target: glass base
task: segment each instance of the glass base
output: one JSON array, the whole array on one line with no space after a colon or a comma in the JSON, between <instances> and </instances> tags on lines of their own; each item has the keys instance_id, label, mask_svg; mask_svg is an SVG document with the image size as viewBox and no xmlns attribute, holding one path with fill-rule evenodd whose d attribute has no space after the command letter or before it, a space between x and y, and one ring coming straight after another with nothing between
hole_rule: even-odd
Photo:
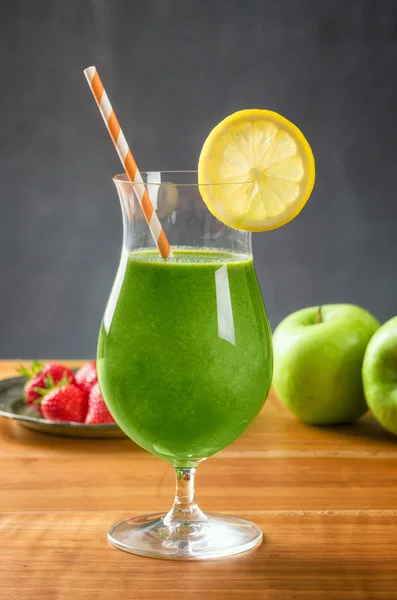
<instances>
[{"instance_id":1,"label":"glass base","mask_svg":"<svg viewBox=\"0 0 397 600\"><path fill-rule=\"evenodd\" d=\"M205 514L205 520L201 522L172 522L166 525L164 521L166 515L162 513L139 516L123 521L115 525L109 530L108 537L109 542L121 550L135 554L149 557L166 559L197 560L220 558L248 551L261 543L264 534L255 524L240 518L226 515L210 514Z\"/></svg>"}]
</instances>

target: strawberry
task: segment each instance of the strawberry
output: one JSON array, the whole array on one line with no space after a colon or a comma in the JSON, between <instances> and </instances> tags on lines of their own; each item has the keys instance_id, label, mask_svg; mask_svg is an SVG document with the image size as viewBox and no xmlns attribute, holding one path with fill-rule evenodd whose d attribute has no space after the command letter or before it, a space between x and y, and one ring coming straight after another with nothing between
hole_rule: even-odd
<instances>
[{"instance_id":1,"label":"strawberry","mask_svg":"<svg viewBox=\"0 0 397 600\"><path fill-rule=\"evenodd\" d=\"M46 394L40 405L42 414L44 418L53 421L63 421L84 422L86 417L88 400L86 392L79 388L73 384L67 384L53 389Z\"/></svg>"},{"instance_id":2,"label":"strawberry","mask_svg":"<svg viewBox=\"0 0 397 600\"><path fill-rule=\"evenodd\" d=\"M44 366L40 363L36 361L32 363L32 370L30 371L22 367L17 371L28 378L24 388L26 401L30 405L35 405L37 400L43 396L44 390L51 389L62 381L73 383L75 378L74 373L69 368L59 364L53 363L48 363Z\"/></svg>"},{"instance_id":3,"label":"strawberry","mask_svg":"<svg viewBox=\"0 0 397 600\"><path fill-rule=\"evenodd\" d=\"M115 423L114 419L109 412L102 396L98 383L96 383L92 389L88 401L88 410L85 422L87 424L93 425L96 424L102 424Z\"/></svg>"},{"instance_id":4,"label":"strawberry","mask_svg":"<svg viewBox=\"0 0 397 600\"><path fill-rule=\"evenodd\" d=\"M75 381L77 385L89 394L92 388L97 381L96 360L85 363L78 371L75 376Z\"/></svg>"}]
</instances>

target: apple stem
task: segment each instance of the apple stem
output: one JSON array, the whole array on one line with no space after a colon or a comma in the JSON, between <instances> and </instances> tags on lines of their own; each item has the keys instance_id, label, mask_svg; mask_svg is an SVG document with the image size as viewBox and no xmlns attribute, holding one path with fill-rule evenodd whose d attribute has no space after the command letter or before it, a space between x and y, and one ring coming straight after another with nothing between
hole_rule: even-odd
<instances>
[{"instance_id":1,"label":"apple stem","mask_svg":"<svg viewBox=\"0 0 397 600\"><path fill-rule=\"evenodd\" d=\"M317 313L317 323L321 323L323 322L322 313L322 308L321 304L318 308Z\"/></svg>"}]
</instances>

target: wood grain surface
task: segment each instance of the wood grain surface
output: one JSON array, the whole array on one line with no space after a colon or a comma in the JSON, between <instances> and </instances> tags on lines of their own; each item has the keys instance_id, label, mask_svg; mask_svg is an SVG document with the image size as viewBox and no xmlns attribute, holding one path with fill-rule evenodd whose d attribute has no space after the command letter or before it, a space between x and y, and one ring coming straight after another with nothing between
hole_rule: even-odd
<instances>
[{"instance_id":1,"label":"wood grain surface","mask_svg":"<svg viewBox=\"0 0 397 600\"><path fill-rule=\"evenodd\" d=\"M354 425L328 428L313 428L298 422L270 395L264 409L246 434L229 447L198 467L197 494L201 508L242 516L255 521L264 531L265 541L259 549L232 558L205 562L174 562L137 557L118 551L106 543L107 530L116 521L141 512L168 510L173 499L174 483L171 466L147 453L128 440L78 440L54 437L29 431L16 422L0 419L0 598L25 600L140 599L178 600L215 599L271 600L276 599L397 599L397 439L385 433L369 414ZM14 375L19 361L0 362L0 378Z\"/></svg>"}]
</instances>

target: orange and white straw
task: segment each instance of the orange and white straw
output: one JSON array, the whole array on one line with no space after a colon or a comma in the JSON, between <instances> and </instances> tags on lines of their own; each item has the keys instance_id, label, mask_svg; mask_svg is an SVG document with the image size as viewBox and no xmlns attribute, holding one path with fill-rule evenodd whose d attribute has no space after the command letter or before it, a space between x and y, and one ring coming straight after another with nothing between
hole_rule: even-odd
<instances>
[{"instance_id":1,"label":"orange and white straw","mask_svg":"<svg viewBox=\"0 0 397 600\"><path fill-rule=\"evenodd\" d=\"M172 256L172 251L170 245L151 201L149 195L138 168L108 97L95 66L91 66L84 70L85 75L97 104L128 177L133 185L133 188L141 206L142 210L151 232L160 254L164 258Z\"/></svg>"}]
</instances>

